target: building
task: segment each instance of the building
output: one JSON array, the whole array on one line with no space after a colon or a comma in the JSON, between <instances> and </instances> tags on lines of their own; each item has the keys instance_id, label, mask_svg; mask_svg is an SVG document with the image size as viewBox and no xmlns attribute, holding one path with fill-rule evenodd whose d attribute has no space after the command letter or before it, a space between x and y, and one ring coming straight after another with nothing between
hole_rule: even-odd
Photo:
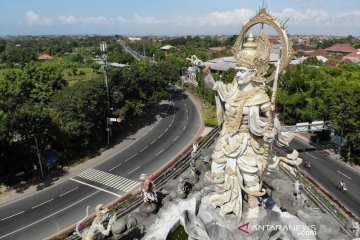
<instances>
[{"instance_id":1,"label":"building","mask_svg":"<svg viewBox=\"0 0 360 240\"><path fill-rule=\"evenodd\" d=\"M329 56L329 52L325 50L320 48L320 49L315 50L315 51L310 53L309 56L314 57L322 56L323 57L327 58Z\"/></svg>"},{"instance_id":2,"label":"building","mask_svg":"<svg viewBox=\"0 0 360 240\"><path fill-rule=\"evenodd\" d=\"M271 47L270 53L272 53L279 54L281 46L281 42L280 44L279 40L273 38L269 38L269 40L272 46Z\"/></svg>"},{"instance_id":3,"label":"building","mask_svg":"<svg viewBox=\"0 0 360 240\"><path fill-rule=\"evenodd\" d=\"M162 50L166 50L165 51L172 49L170 48L175 48L175 47L170 45L166 45L159 48Z\"/></svg>"},{"instance_id":4,"label":"building","mask_svg":"<svg viewBox=\"0 0 360 240\"><path fill-rule=\"evenodd\" d=\"M315 51L315 50L310 47L310 46L304 44L300 44L295 46L294 45L294 50L295 50L298 56L308 56Z\"/></svg>"},{"instance_id":5,"label":"building","mask_svg":"<svg viewBox=\"0 0 360 240\"><path fill-rule=\"evenodd\" d=\"M53 57L47 54L43 54L39 56L38 59L40 61L48 61L53 59Z\"/></svg>"},{"instance_id":6,"label":"building","mask_svg":"<svg viewBox=\"0 0 360 240\"><path fill-rule=\"evenodd\" d=\"M330 47L325 49L325 51L326 51L333 54L343 54L356 53L357 51L357 49L356 49L349 44L336 44Z\"/></svg>"},{"instance_id":7,"label":"building","mask_svg":"<svg viewBox=\"0 0 360 240\"><path fill-rule=\"evenodd\" d=\"M354 63L360 63L360 53L350 53L345 56L343 58L344 62L346 60L349 60Z\"/></svg>"},{"instance_id":8,"label":"building","mask_svg":"<svg viewBox=\"0 0 360 240\"><path fill-rule=\"evenodd\" d=\"M232 57L225 57L209 60L205 63L209 65L210 65L210 69L214 71L226 71L231 68L235 68L236 66L236 60L234 56L230 56Z\"/></svg>"},{"instance_id":9,"label":"building","mask_svg":"<svg viewBox=\"0 0 360 240\"><path fill-rule=\"evenodd\" d=\"M325 65L332 67L335 67L339 65L340 62L336 60L331 59L327 61L326 60Z\"/></svg>"},{"instance_id":10,"label":"building","mask_svg":"<svg viewBox=\"0 0 360 240\"><path fill-rule=\"evenodd\" d=\"M217 54L221 53L226 49L223 47L211 47L207 48L207 53L210 54Z\"/></svg>"}]
</instances>

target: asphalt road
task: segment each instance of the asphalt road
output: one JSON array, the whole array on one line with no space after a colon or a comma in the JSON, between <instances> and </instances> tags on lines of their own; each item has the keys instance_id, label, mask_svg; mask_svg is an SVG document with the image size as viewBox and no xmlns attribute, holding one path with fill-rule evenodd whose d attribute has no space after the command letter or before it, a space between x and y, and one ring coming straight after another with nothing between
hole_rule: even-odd
<instances>
[{"instance_id":1,"label":"asphalt road","mask_svg":"<svg viewBox=\"0 0 360 240\"><path fill-rule=\"evenodd\" d=\"M324 188L329 192L355 215L360 218L360 173L356 170L339 161L333 159L311 145L296 138L295 137L287 149L290 153L294 148L300 153L300 157L304 160L310 160L311 164L311 170L304 168L302 163L301 168L304 170ZM344 193L338 190L337 187L341 179L347 184L348 191Z\"/></svg>"},{"instance_id":2,"label":"asphalt road","mask_svg":"<svg viewBox=\"0 0 360 240\"><path fill-rule=\"evenodd\" d=\"M19 200L0 206L0 239L43 239L77 222L85 216L85 206L91 206L91 213L96 205L100 203L106 204L111 202L125 193L139 186L138 180L141 173L152 174L167 162L170 158L174 156L186 145L194 139L201 126L199 113L193 102L184 93L172 91L172 102L165 106L162 118L139 139L133 144L115 154L96 166L68 180Z\"/></svg>"}]
</instances>

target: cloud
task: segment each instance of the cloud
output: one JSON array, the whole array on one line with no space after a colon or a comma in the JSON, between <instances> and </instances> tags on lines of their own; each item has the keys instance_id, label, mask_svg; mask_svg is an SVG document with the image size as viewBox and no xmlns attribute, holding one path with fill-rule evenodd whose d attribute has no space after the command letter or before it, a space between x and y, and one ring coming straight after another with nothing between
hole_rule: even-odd
<instances>
[{"instance_id":1,"label":"cloud","mask_svg":"<svg viewBox=\"0 0 360 240\"><path fill-rule=\"evenodd\" d=\"M163 20L157 19L154 17L145 17L135 14L134 17L134 21L135 19L136 23L141 24L155 24L164 23L165 21L165 23L168 22Z\"/></svg>"},{"instance_id":2,"label":"cloud","mask_svg":"<svg viewBox=\"0 0 360 240\"><path fill-rule=\"evenodd\" d=\"M25 19L27 24L30 25L45 25L47 26L52 25L53 21L54 20L50 17L42 17L39 15L31 11L27 11L25 15Z\"/></svg>"},{"instance_id":3,"label":"cloud","mask_svg":"<svg viewBox=\"0 0 360 240\"><path fill-rule=\"evenodd\" d=\"M79 18L79 22L86 25L88 24L101 25L114 25L116 21L114 18L107 18L102 16L99 16L95 17L87 17Z\"/></svg>"},{"instance_id":4,"label":"cloud","mask_svg":"<svg viewBox=\"0 0 360 240\"><path fill-rule=\"evenodd\" d=\"M117 22L121 23L125 23L129 22L127 19L121 16L117 16L116 18Z\"/></svg>"},{"instance_id":5,"label":"cloud","mask_svg":"<svg viewBox=\"0 0 360 240\"><path fill-rule=\"evenodd\" d=\"M354 10L349 12L343 13L339 13L334 16L333 17L334 22L345 25L346 26L360 26L360 10Z\"/></svg>"},{"instance_id":6,"label":"cloud","mask_svg":"<svg viewBox=\"0 0 360 240\"><path fill-rule=\"evenodd\" d=\"M238 25L246 23L250 18L251 17L255 15L255 13L253 10L241 8L242 9L235 9L231 11L227 11L223 12L217 11L211 12L207 14L204 16L198 18L198 25L203 26L238 26Z\"/></svg>"},{"instance_id":7,"label":"cloud","mask_svg":"<svg viewBox=\"0 0 360 240\"><path fill-rule=\"evenodd\" d=\"M33 25L39 22L40 20L40 16L31 11L27 11L25 15L26 22L30 25Z\"/></svg>"},{"instance_id":8,"label":"cloud","mask_svg":"<svg viewBox=\"0 0 360 240\"><path fill-rule=\"evenodd\" d=\"M163 29L171 29L182 28L183 30L192 29L195 31L201 31L205 30L209 32L223 31L225 29L232 31L233 27L240 27L256 14L254 10L243 8L226 11L214 11L194 17L190 17L174 16L170 18L158 18L154 16L146 16L135 14L130 17L117 16L113 17L97 16L80 17L72 16L59 16L54 18L57 24L76 25L76 24L87 25L99 25L111 27L115 27L120 25L134 30L138 27L145 26L154 26L154 31L158 31L157 27L163 27ZM355 27L360 26L360 10L354 10L333 14L321 9L309 9L300 10L292 8L285 8L272 14L283 21L289 18L288 26L296 32L301 32L301 29L308 29L305 31L312 31L312 29L329 29L326 31L337 28L346 31ZM28 25L50 25L54 23L53 17L43 17L31 11L26 11L25 18ZM305 1L303 0L292 0L295 1Z\"/></svg>"},{"instance_id":9,"label":"cloud","mask_svg":"<svg viewBox=\"0 0 360 240\"><path fill-rule=\"evenodd\" d=\"M58 18L62 23L69 24L77 24L78 22L78 20L73 16L59 16Z\"/></svg>"},{"instance_id":10,"label":"cloud","mask_svg":"<svg viewBox=\"0 0 360 240\"><path fill-rule=\"evenodd\" d=\"M311 27L316 26L322 27L331 26L346 27L350 28L356 26L360 26L360 10L353 10L353 11L334 14L330 14L325 11L320 9L316 10L312 9L300 10L290 8L286 8L279 12L273 14L280 19L285 19L289 18L289 23L292 25L298 25Z\"/></svg>"},{"instance_id":11,"label":"cloud","mask_svg":"<svg viewBox=\"0 0 360 240\"><path fill-rule=\"evenodd\" d=\"M281 12L273 14L277 17L281 19L285 19L289 18L291 22L296 24L303 23L307 24L320 23L327 23L330 17L328 13L323 10L319 10L307 9L303 11L290 8L286 8L281 11Z\"/></svg>"}]
</instances>

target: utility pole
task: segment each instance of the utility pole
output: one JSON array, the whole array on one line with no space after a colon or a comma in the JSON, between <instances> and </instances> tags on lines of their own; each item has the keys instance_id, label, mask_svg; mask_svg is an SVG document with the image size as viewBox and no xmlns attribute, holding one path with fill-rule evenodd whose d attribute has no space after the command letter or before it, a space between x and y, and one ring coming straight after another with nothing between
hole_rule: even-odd
<instances>
[{"instance_id":1,"label":"utility pole","mask_svg":"<svg viewBox=\"0 0 360 240\"><path fill-rule=\"evenodd\" d=\"M109 120L110 110L111 110L110 105L110 99L108 82L107 73L107 58L108 58L106 53L107 51L107 44L104 42L103 41L100 45L100 50L103 54L101 56L103 63L104 74L106 90L107 100L107 109L106 122L107 140L108 146L110 143L110 137L112 134L111 128L111 124Z\"/></svg>"},{"instance_id":2,"label":"utility pole","mask_svg":"<svg viewBox=\"0 0 360 240\"><path fill-rule=\"evenodd\" d=\"M41 175L41 180L44 180L44 175L42 165L41 155L39 149L37 139L34 135L35 144L37 153L37 155L39 164Z\"/></svg>"}]
</instances>

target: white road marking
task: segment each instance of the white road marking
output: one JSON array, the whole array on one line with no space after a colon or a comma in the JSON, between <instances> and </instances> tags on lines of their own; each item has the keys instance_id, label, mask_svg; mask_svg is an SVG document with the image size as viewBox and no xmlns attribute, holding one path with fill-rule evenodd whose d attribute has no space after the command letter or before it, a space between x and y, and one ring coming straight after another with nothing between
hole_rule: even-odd
<instances>
[{"instance_id":1,"label":"white road marking","mask_svg":"<svg viewBox=\"0 0 360 240\"><path fill-rule=\"evenodd\" d=\"M167 127L164 132L164 133L168 131L169 129L169 127Z\"/></svg>"},{"instance_id":2,"label":"white road marking","mask_svg":"<svg viewBox=\"0 0 360 240\"><path fill-rule=\"evenodd\" d=\"M147 146L145 147L144 148L139 151L142 152L149 147Z\"/></svg>"},{"instance_id":3,"label":"white road marking","mask_svg":"<svg viewBox=\"0 0 360 240\"><path fill-rule=\"evenodd\" d=\"M306 152L304 153L315 159L318 159L316 157Z\"/></svg>"},{"instance_id":4,"label":"white road marking","mask_svg":"<svg viewBox=\"0 0 360 240\"><path fill-rule=\"evenodd\" d=\"M153 140L150 144L151 145L157 141L157 139Z\"/></svg>"},{"instance_id":5,"label":"white road marking","mask_svg":"<svg viewBox=\"0 0 360 240\"><path fill-rule=\"evenodd\" d=\"M26 211L22 211L17 213L2 219L0 220L3 221L7 219L11 218L20 214L24 213Z\"/></svg>"},{"instance_id":6,"label":"white road marking","mask_svg":"<svg viewBox=\"0 0 360 240\"><path fill-rule=\"evenodd\" d=\"M131 179L125 178L118 175L103 171L95 169L90 169L78 175L77 177L83 178L100 184L126 192L128 186L132 187L138 184L138 182Z\"/></svg>"},{"instance_id":7,"label":"white road marking","mask_svg":"<svg viewBox=\"0 0 360 240\"><path fill-rule=\"evenodd\" d=\"M162 153L164 150L163 148L162 150L155 155L155 157Z\"/></svg>"},{"instance_id":8,"label":"white road marking","mask_svg":"<svg viewBox=\"0 0 360 240\"><path fill-rule=\"evenodd\" d=\"M70 178L70 180L74 181L87 186L91 187L104 192L111 194L117 197L121 197L121 195L115 193L99 187L83 182L73 178Z\"/></svg>"},{"instance_id":9,"label":"white road marking","mask_svg":"<svg viewBox=\"0 0 360 240\"><path fill-rule=\"evenodd\" d=\"M349 179L352 180L352 179L343 173L337 170L337 172Z\"/></svg>"},{"instance_id":10,"label":"white road marking","mask_svg":"<svg viewBox=\"0 0 360 240\"><path fill-rule=\"evenodd\" d=\"M44 202L37 205L31 208L34 209L45 204L50 202L54 200L55 199L51 199L49 200Z\"/></svg>"},{"instance_id":11,"label":"white road marking","mask_svg":"<svg viewBox=\"0 0 360 240\"><path fill-rule=\"evenodd\" d=\"M184 125L183 130L187 129L186 128L186 125Z\"/></svg>"},{"instance_id":12,"label":"white road marking","mask_svg":"<svg viewBox=\"0 0 360 240\"><path fill-rule=\"evenodd\" d=\"M61 197L79 188L77 187L74 188L64 193L59 195L59 197Z\"/></svg>"},{"instance_id":13,"label":"white road marking","mask_svg":"<svg viewBox=\"0 0 360 240\"><path fill-rule=\"evenodd\" d=\"M25 229L34 225L40 222L52 217L57 214L64 211L65 210L83 201L88 198L93 196L94 195L100 191L97 191L84 198L64 208L43 218L38 220L39 221L32 222L32 223L28 225L18 229L5 235L1 236L0 235L0 239L4 238L15 233Z\"/></svg>"},{"instance_id":14,"label":"white road marking","mask_svg":"<svg viewBox=\"0 0 360 240\"><path fill-rule=\"evenodd\" d=\"M156 138L159 139L165 134L163 133Z\"/></svg>"},{"instance_id":15,"label":"white road marking","mask_svg":"<svg viewBox=\"0 0 360 240\"><path fill-rule=\"evenodd\" d=\"M186 117L188 122L188 115Z\"/></svg>"},{"instance_id":16,"label":"white road marking","mask_svg":"<svg viewBox=\"0 0 360 240\"><path fill-rule=\"evenodd\" d=\"M111 171L122 165L122 163L119 163L119 164L115 166L108 170Z\"/></svg>"},{"instance_id":17,"label":"white road marking","mask_svg":"<svg viewBox=\"0 0 360 240\"><path fill-rule=\"evenodd\" d=\"M139 166L132 170L133 171L128 172L128 176L129 175L141 167L141 165L139 165Z\"/></svg>"},{"instance_id":18,"label":"white road marking","mask_svg":"<svg viewBox=\"0 0 360 240\"><path fill-rule=\"evenodd\" d=\"M130 157L123 162L127 162L138 154L139 153L136 153Z\"/></svg>"},{"instance_id":19,"label":"white road marking","mask_svg":"<svg viewBox=\"0 0 360 240\"><path fill-rule=\"evenodd\" d=\"M176 136L173 140L172 142L175 142L179 137L180 136Z\"/></svg>"}]
</instances>

